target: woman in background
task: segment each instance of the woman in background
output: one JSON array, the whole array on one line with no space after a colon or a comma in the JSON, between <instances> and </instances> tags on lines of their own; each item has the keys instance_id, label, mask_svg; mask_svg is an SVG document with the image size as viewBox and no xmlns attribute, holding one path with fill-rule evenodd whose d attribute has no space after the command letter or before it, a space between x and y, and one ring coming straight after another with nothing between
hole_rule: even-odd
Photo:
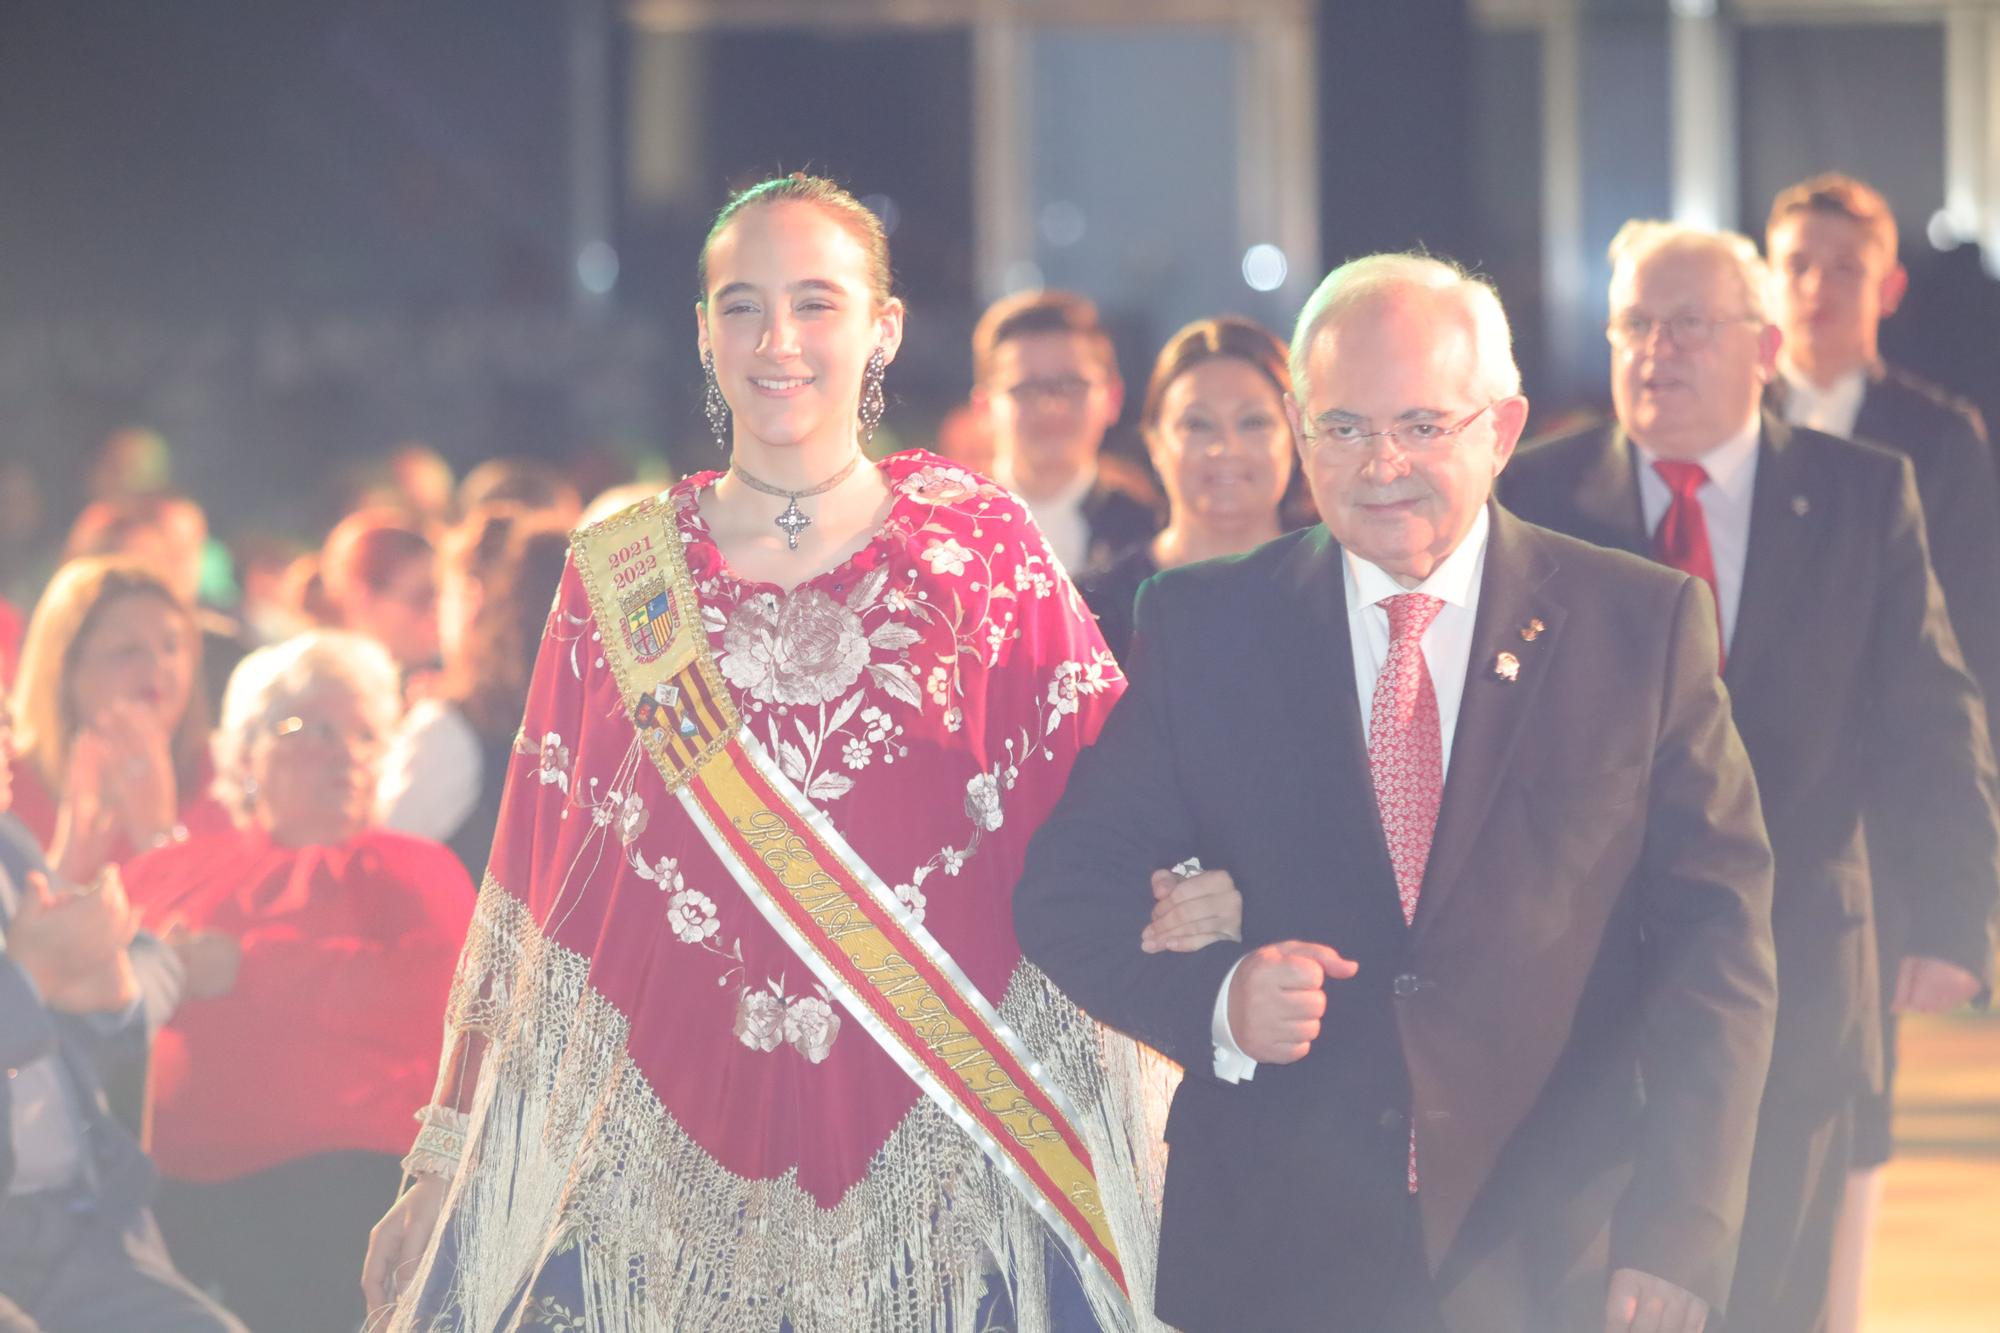
<instances>
[{"instance_id":1,"label":"woman in background","mask_svg":"<svg viewBox=\"0 0 2000 1333\"><path fill-rule=\"evenodd\" d=\"M70 882L87 883L106 864L122 863L142 851L228 824L228 815L208 793L207 709L195 685L200 673L200 635L190 610L156 574L130 561L89 556L70 561L56 572L35 608L26 633L13 697L17 754L12 767L16 814L46 850L52 867Z\"/></svg>"},{"instance_id":2,"label":"woman in background","mask_svg":"<svg viewBox=\"0 0 2000 1333\"><path fill-rule=\"evenodd\" d=\"M380 646L357 634L313 631L248 655L232 676L215 742L217 784L235 819L230 826L140 858L126 868L127 893L148 922L161 929L176 924L232 939L240 952L234 974L194 991L156 1041L153 1155L164 1177L158 1216L175 1261L197 1283L215 1287L252 1329L348 1333L365 1313L353 1278L368 1224L395 1195L411 1109L429 1090L452 968L472 910L473 888L458 862L440 845L370 827L377 759L397 711L396 669Z\"/></svg>"},{"instance_id":3,"label":"woman in background","mask_svg":"<svg viewBox=\"0 0 2000 1333\"><path fill-rule=\"evenodd\" d=\"M446 842L477 881L489 858L505 777L513 757L537 647L563 570L568 533L551 517L532 514L510 505L494 505L473 513L441 543L441 642L444 666L435 695L412 704L388 750L378 800L382 826Z\"/></svg>"},{"instance_id":4,"label":"woman in background","mask_svg":"<svg viewBox=\"0 0 2000 1333\"><path fill-rule=\"evenodd\" d=\"M1084 585L1083 592L1110 647L1122 662L1128 651L1137 589L1153 573L1194 561L1244 552L1282 533L1280 510L1294 471L1295 442L1283 402L1289 385L1285 346L1264 328L1233 316L1190 323L1171 338L1157 358L1145 395L1141 419L1142 432L1169 501L1169 522L1160 532Z\"/></svg>"}]
</instances>

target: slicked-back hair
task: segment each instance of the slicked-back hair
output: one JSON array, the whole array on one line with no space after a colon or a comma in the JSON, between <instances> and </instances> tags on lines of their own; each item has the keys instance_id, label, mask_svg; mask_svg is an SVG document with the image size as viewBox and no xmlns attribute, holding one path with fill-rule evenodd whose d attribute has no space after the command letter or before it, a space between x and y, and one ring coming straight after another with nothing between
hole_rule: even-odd
<instances>
[{"instance_id":1,"label":"slicked-back hair","mask_svg":"<svg viewBox=\"0 0 2000 1333\"><path fill-rule=\"evenodd\" d=\"M1460 301L1471 330L1477 375L1487 397L1496 399L1520 394L1522 380L1513 354L1511 329L1496 290L1485 280L1452 261L1419 253L1397 252L1363 256L1340 265L1323 280L1308 299L1297 320L1290 348L1290 374L1295 395L1303 409L1309 394L1307 363L1312 343L1321 330L1349 314L1400 292L1417 291L1449 295Z\"/></svg>"},{"instance_id":2,"label":"slicked-back hair","mask_svg":"<svg viewBox=\"0 0 2000 1333\"><path fill-rule=\"evenodd\" d=\"M866 254L869 288L879 306L892 298L892 277L887 234L879 218L842 186L828 178L795 172L751 185L732 195L717 215L703 243L698 260L699 301L705 303L708 292L708 259L713 246L738 215L752 207L791 202L809 204L823 209L855 238Z\"/></svg>"}]
</instances>

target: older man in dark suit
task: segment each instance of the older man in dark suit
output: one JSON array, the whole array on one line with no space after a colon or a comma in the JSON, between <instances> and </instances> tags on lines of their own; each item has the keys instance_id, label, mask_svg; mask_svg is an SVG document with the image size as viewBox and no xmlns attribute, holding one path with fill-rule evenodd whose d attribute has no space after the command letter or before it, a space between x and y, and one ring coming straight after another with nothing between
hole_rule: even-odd
<instances>
[{"instance_id":1,"label":"older man in dark suit","mask_svg":"<svg viewBox=\"0 0 2000 1333\"><path fill-rule=\"evenodd\" d=\"M1601 544L1647 553L1700 576L1717 590L1729 693L1757 778L1777 863L1774 917L1781 1001L1769 1083L1762 1104L1730 1329L1745 1333L1804 1333L1824 1327L1830 1252L1851 1152L1852 1098L1879 1084L1880 1019L1869 856L1898 866L1923 895L1929 934L1913 951L1935 961L1927 986L1963 972L1959 999L1980 987L1991 966L1986 921L2000 892L2000 823L1996 823L1994 761L1977 689L1964 668L1929 560L1908 460L1759 414L1782 335L1765 319L1763 265L1747 238L1656 223L1632 223L1614 241L1610 331L1618 424L1526 448L1501 485L1503 500L1523 516Z\"/></svg>"},{"instance_id":2,"label":"older man in dark suit","mask_svg":"<svg viewBox=\"0 0 2000 1333\"><path fill-rule=\"evenodd\" d=\"M1302 455L1323 523L1240 556L1163 573L1141 590L1129 689L1033 845L1015 906L1023 948L1087 1010L1177 1058L1188 1070L1172 1109L1157 1313L1183 1330L1349 1330L1353 1333L1587 1333L1638 1328L1693 1333L1728 1290L1757 1096L1765 1074L1775 1003L1769 916L1770 861L1753 779L1717 679L1713 604L1700 582L1521 523L1488 500L1527 418L1503 312L1491 289L1436 259L1378 255L1336 269L1306 306L1292 348ZM1243 941L1184 954L1133 952L1128 941L1149 912L1148 870L1195 857L1241 891Z\"/></svg>"},{"instance_id":3,"label":"older man in dark suit","mask_svg":"<svg viewBox=\"0 0 2000 1333\"><path fill-rule=\"evenodd\" d=\"M11 795L5 764L0 766L0 1079L0 1333L244 1333L242 1325L179 1277L146 1206L155 1181L152 1166L131 1135L110 1114L95 1070L101 1048L136 1039L171 1010L179 992L179 966L149 937L132 944L128 908L114 878L86 891L54 881L26 829L5 812ZM11 719L0 697L0 754L11 740Z\"/></svg>"}]
</instances>

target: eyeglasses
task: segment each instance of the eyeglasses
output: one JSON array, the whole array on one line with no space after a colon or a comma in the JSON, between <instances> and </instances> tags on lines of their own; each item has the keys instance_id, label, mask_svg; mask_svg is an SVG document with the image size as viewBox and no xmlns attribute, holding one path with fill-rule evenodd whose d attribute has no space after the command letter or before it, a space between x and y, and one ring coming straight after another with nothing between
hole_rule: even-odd
<instances>
[{"instance_id":1,"label":"eyeglasses","mask_svg":"<svg viewBox=\"0 0 2000 1333\"><path fill-rule=\"evenodd\" d=\"M1679 350L1689 352L1701 350L1711 342L1717 328L1733 323L1764 324L1764 319L1750 315L1712 317L1688 311L1659 320L1636 312L1627 312L1612 319L1606 326L1607 341L1621 350L1633 350L1647 345L1656 329L1664 329L1670 342Z\"/></svg>"},{"instance_id":2,"label":"eyeglasses","mask_svg":"<svg viewBox=\"0 0 2000 1333\"><path fill-rule=\"evenodd\" d=\"M323 720L311 720L297 716L289 716L272 725L271 734L275 739L291 743L313 743L324 746L336 746L356 752L367 752L380 748L382 738L371 729L343 725Z\"/></svg>"},{"instance_id":3,"label":"eyeglasses","mask_svg":"<svg viewBox=\"0 0 2000 1333\"><path fill-rule=\"evenodd\" d=\"M1074 406L1080 404L1097 385L1095 381L1078 376L1067 376L1058 378L1024 380L1004 390L1005 394L1023 407L1042 405Z\"/></svg>"},{"instance_id":4,"label":"eyeglasses","mask_svg":"<svg viewBox=\"0 0 2000 1333\"><path fill-rule=\"evenodd\" d=\"M1365 431L1360 420L1325 414L1305 427L1306 440L1317 449L1324 440L1325 446L1342 454L1362 455L1377 438L1389 441L1405 456L1421 456L1439 453L1450 446L1451 441L1500 400L1496 398L1456 423L1447 425L1432 421L1406 421L1379 431Z\"/></svg>"}]
</instances>

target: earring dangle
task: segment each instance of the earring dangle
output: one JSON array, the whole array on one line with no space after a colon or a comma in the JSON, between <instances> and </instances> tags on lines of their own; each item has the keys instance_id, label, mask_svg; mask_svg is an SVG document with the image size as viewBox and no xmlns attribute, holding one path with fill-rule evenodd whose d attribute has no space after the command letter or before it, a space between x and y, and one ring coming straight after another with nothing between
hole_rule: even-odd
<instances>
[{"instance_id":1,"label":"earring dangle","mask_svg":"<svg viewBox=\"0 0 2000 1333\"><path fill-rule=\"evenodd\" d=\"M716 375L712 351L701 356L705 383L704 396L704 411L718 448L726 452L729 446L730 426L730 410L720 390Z\"/></svg>"},{"instance_id":2,"label":"earring dangle","mask_svg":"<svg viewBox=\"0 0 2000 1333\"><path fill-rule=\"evenodd\" d=\"M883 350L878 344L866 364L863 390L858 411L862 426L864 443L872 442L872 437L884 414L885 404L883 382L887 361Z\"/></svg>"}]
</instances>

